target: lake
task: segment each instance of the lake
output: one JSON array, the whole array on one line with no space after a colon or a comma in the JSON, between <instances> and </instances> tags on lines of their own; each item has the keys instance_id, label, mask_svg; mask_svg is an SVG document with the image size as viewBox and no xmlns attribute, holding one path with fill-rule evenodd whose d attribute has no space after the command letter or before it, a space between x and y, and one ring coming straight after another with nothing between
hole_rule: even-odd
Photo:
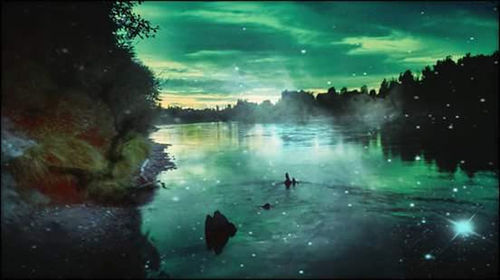
<instances>
[{"instance_id":1,"label":"lake","mask_svg":"<svg viewBox=\"0 0 500 280\"><path fill-rule=\"evenodd\" d=\"M150 136L155 142L172 145L167 149L178 169L163 172L158 177L168 189L159 188L154 201L142 208L142 232L147 234L161 256L161 270L173 278L259 278L284 277L288 278L425 277L475 277L492 276L498 274L498 175L492 172L477 172L470 178L459 167L455 173L439 172L435 163L424 160L424 155L417 155L411 162L384 152L380 131L337 125L331 119L317 119L304 124L244 124L235 122L164 125ZM204 234L205 216L220 210L237 228L237 234L229 240L220 256L206 249ZM285 171L300 182L289 190L283 184ZM266 203L273 205L269 211L259 208ZM149 271L150 277L157 277L160 271Z\"/></svg>"}]
</instances>

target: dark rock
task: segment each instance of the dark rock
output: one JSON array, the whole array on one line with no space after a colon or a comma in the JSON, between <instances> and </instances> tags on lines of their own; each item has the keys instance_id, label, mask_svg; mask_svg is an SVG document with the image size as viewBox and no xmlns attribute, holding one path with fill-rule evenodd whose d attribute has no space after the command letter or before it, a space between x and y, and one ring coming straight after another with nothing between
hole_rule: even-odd
<instances>
[{"instance_id":1,"label":"dark rock","mask_svg":"<svg viewBox=\"0 0 500 280\"><path fill-rule=\"evenodd\" d=\"M213 249L216 254L220 254L223 248L226 244L228 242L229 238L234 236L237 230L234 224L228 221L226 217L218 211L215 211L213 217L209 215L206 216L205 227L205 238L207 249L211 250Z\"/></svg>"},{"instance_id":2,"label":"dark rock","mask_svg":"<svg viewBox=\"0 0 500 280\"><path fill-rule=\"evenodd\" d=\"M261 207L266 210L269 210L271 207L272 206L268 203L267 203L262 206Z\"/></svg>"},{"instance_id":3,"label":"dark rock","mask_svg":"<svg viewBox=\"0 0 500 280\"><path fill-rule=\"evenodd\" d=\"M289 177L289 174L287 173L285 173L285 179L284 183L287 188L289 188L292 183L292 182Z\"/></svg>"}]
</instances>

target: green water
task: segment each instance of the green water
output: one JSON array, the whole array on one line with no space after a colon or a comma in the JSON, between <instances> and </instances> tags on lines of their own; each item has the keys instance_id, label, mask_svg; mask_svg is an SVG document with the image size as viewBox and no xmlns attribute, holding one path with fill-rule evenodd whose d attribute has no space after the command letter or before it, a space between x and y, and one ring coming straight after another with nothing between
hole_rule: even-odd
<instances>
[{"instance_id":1,"label":"green water","mask_svg":"<svg viewBox=\"0 0 500 280\"><path fill-rule=\"evenodd\" d=\"M310 277L410 277L425 271L426 275L447 276L462 270L481 275L488 275L497 271L498 247L498 177L490 172L479 172L471 179L459 170L453 174L439 172L433 163L426 163L417 157L415 161L407 162L383 154L379 133L333 125L331 120L323 119L300 125L278 124L205 123L161 126L151 137L154 141L171 145L168 150L178 168L161 173L158 177L169 189L160 189L154 201L142 208L143 232L148 234L161 256L161 270L173 278L248 278L271 277L305 278ZM220 256L206 250L204 238L204 223L206 214L211 214L219 209L239 230L229 241ZM456 237L452 221L469 219L472 215L473 233ZM282 182L286 171L301 183L287 190ZM274 205L270 211L258 207L266 203ZM150 271L150 277L158 276L159 271ZM425 254L430 254L433 258L426 261Z\"/></svg>"}]
</instances>

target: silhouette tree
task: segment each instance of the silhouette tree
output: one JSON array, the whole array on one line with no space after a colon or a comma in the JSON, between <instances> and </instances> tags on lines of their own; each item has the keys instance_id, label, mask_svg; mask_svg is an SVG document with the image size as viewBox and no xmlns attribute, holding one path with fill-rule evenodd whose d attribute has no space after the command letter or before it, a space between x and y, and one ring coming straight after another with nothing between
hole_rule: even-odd
<instances>
[{"instance_id":1,"label":"silhouette tree","mask_svg":"<svg viewBox=\"0 0 500 280\"><path fill-rule=\"evenodd\" d=\"M380 86L379 93L379 97L384 98L388 95L389 91L389 84L385 78L384 78Z\"/></svg>"}]
</instances>

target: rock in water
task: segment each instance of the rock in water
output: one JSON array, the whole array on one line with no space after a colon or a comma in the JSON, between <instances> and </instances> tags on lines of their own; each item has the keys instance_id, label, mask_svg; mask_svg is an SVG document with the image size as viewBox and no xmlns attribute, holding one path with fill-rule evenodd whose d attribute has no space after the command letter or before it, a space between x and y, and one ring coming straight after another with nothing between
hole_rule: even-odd
<instances>
[{"instance_id":1,"label":"rock in water","mask_svg":"<svg viewBox=\"0 0 500 280\"><path fill-rule=\"evenodd\" d=\"M272 206L268 203L267 203L262 206L260 206L266 210L269 210L271 207Z\"/></svg>"},{"instance_id":2,"label":"rock in water","mask_svg":"<svg viewBox=\"0 0 500 280\"><path fill-rule=\"evenodd\" d=\"M205 226L205 239L208 251L212 249L212 233L214 229L213 223L213 219L210 215L206 215Z\"/></svg>"},{"instance_id":3,"label":"rock in water","mask_svg":"<svg viewBox=\"0 0 500 280\"><path fill-rule=\"evenodd\" d=\"M289 188L292 183L292 182L289 177L289 174L287 173L285 173L285 179L284 183L287 189L288 188Z\"/></svg>"},{"instance_id":4,"label":"rock in water","mask_svg":"<svg viewBox=\"0 0 500 280\"><path fill-rule=\"evenodd\" d=\"M234 224L228 221L226 217L218 211L215 211L213 217L209 215L206 216L205 227L205 238L207 249L211 250L213 249L216 254L220 254L223 248L227 243L229 238L234 236L237 230Z\"/></svg>"}]
</instances>

